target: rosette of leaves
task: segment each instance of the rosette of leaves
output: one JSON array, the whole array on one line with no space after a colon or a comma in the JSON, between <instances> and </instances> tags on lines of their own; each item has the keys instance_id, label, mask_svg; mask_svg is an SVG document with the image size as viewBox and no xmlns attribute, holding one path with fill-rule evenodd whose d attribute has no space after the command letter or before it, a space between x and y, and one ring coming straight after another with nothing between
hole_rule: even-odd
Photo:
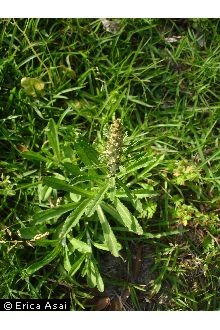
<instances>
[{"instance_id":1,"label":"rosette of leaves","mask_svg":"<svg viewBox=\"0 0 220 330\"><path fill-rule=\"evenodd\" d=\"M60 124L56 124L53 119L50 119L46 128L47 141L38 153L30 150L22 153L23 157L32 162L40 162L44 175L38 182L30 184L38 186L38 192L39 206L28 226L20 230L21 239L25 231L24 240L29 232L28 240L33 240L34 236L49 232L48 236L34 242L37 248L41 250L42 258L28 266L24 275L30 276L51 262L57 260L57 263L64 273L76 280L78 275L87 278L87 282L90 287L97 287L100 291L104 291L104 284L99 270L99 266L96 256L103 251L109 252L115 257L119 257L122 247L118 233L118 227L122 233L127 231L135 235L143 235L143 228L137 219L145 207L142 201L155 195L154 191L148 187L138 188L130 188L126 183L127 178L138 169L144 170L143 175L161 161L161 157L152 157L148 162L144 156L140 159L131 158L126 166L126 171L116 174L120 161L122 150L123 136L121 120L117 119L112 123L106 149L108 170L104 167L97 150L80 135L76 135L74 142L59 129ZM111 187L114 180L115 186Z\"/></svg>"}]
</instances>

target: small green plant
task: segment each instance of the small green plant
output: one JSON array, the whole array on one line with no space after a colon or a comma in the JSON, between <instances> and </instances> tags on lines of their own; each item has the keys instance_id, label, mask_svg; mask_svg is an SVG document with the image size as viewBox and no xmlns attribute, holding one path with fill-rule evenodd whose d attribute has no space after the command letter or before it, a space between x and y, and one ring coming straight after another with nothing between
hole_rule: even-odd
<instances>
[{"instance_id":1,"label":"small green plant","mask_svg":"<svg viewBox=\"0 0 220 330\"><path fill-rule=\"evenodd\" d=\"M30 221L27 227L21 228L19 232L21 238L28 238L33 240L36 235L41 238L38 242L42 245L51 246L51 251L45 256L30 266L23 272L24 276L30 276L53 260L58 258L62 261L64 270L69 276L73 276L80 270L82 276L87 278L87 282L90 287L97 287L100 291L104 291L104 285L95 256L97 250L109 251L115 257L119 257L122 247L114 232L115 228L140 235L144 233L141 225L134 214L133 209L142 218L144 213L141 200L149 196L149 190L144 188L138 189L128 188L126 184L126 177L133 174L137 168L146 168L146 158L142 160L131 159L127 164L121 175L119 170L123 144L122 123L117 118L110 127L110 132L103 158L97 152L79 133L74 142L66 142L64 137L61 143L58 126L51 118L46 129L47 140L40 152L27 151L23 152L23 156L30 161L40 161L44 163L44 169L41 181L36 183L38 187L38 196L40 205L47 209L36 213ZM52 233L45 238L46 232ZM151 216L155 213L151 211Z\"/></svg>"}]
</instances>

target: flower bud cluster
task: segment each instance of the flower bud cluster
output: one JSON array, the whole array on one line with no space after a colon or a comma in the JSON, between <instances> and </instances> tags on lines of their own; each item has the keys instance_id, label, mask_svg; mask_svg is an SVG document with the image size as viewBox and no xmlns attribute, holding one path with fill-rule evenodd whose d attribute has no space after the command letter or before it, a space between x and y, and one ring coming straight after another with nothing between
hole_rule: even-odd
<instances>
[{"instance_id":1,"label":"flower bud cluster","mask_svg":"<svg viewBox=\"0 0 220 330\"><path fill-rule=\"evenodd\" d=\"M115 176L119 166L122 149L123 139L123 129L122 124L120 119L115 119L117 120L114 120L110 128L110 132L105 153L105 155L107 159L107 163L110 173L111 176Z\"/></svg>"}]
</instances>

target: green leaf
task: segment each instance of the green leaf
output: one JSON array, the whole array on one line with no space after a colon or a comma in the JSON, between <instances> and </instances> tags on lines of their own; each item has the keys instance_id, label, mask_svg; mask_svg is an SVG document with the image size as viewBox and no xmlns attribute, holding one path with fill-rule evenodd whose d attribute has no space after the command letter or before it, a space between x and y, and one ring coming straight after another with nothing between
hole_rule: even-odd
<instances>
[{"instance_id":1,"label":"green leaf","mask_svg":"<svg viewBox=\"0 0 220 330\"><path fill-rule=\"evenodd\" d=\"M38 195L40 203L42 202L40 201L47 201L49 198L51 194L53 189L50 187L49 187L46 185L43 186L42 184L39 184L38 189Z\"/></svg>"},{"instance_id":2,"label":"green leaf","mask_svg":"<svg viewBox=\"0 0 220 330\"><path fill-rule=\"evenodd\" d=\"M163 161L165 155L164 154L160 156L156 159L152 161L150 162L152 163L147 164L147 166L145 168L137 177L139 179L146 177L146 174L150 171L160 163L162 162L160 161Z\"/></svg>"},{"instance_id":3,"label":"green leaf","mask_svg":"<svg viewBox=\"0 0 220 330\"><path fill-rule=\"evenodd\" d=\"M139 104L148 108L152 108L153 106L149 104L146 104L148 103L142 101L137 98L135 97L137 96L128 95L127 99L132 102Z\"/></svg>"},{"instance_id":4,"label":"green leaf","mask_svg":"<svg viewBox=\"0 0 220 330\"><path fill-rule=\"evenodd\" d=\"M64 253L64 268L69 274L69 272L71 269L71 264L69 258L69 252L67 248L65 248Z\"/></svg>"},{"instance_id":5,"label":"green leaf","mask_svg":"<svg viewBox=\"0 0 220 330\"><path fill-rule=\"evenodd\" d=\"M98 154L96 150L89 144L86 141L81 138L75 142L75 148L78 155L84 164L84 165L89 166L93 165L94 164L98 165L99 163Z\"/></svg>"},{"instance_id":6,"label":"green leaf","mask_svg":"<svg viewBox=\"0 0 220 330\"><path fill-rule=\"evenodd\" d=\"M139 169L141 168L145 168L147 165L151 163L151 160L147 160L147 155L133 162L126 167L126 174L130 173L131 172L135 172Z\"/></svg>"},{"instance_id":7,"label":"green leaf","mask_svg":"<svg viewBox=\"0 0 220 330\"><path fill-rule=\"evenodd\" d=\"M142 210L142 204L133 193L133 191L131 192L127 186L119 179L118 178L116 182L123 188L126 195L128 199L128 200L138 212L141 212Z\"/></svg>"},{"instance_id":8,"label":"green leaf","mask_svg":"<svg viewBox=\"0 0 220 330\"><path fill-rule=\"evenodd\" d=\"M47 238L45 239L39 239L35 241L35 246L42 246L46 247L50 246L55 247L57 244L57 239L55 239L51 240Z\"/></svg>"},{"instance_id":9,"label":"green leaf","mask_svg":"<svg viewBox=\"0 0 220 330\"><path fill-rule=\"evenodd\" d=\"M98 269L97 264L95 259L91 257L88 261L87 264L87 282L89 286L90 287L92 288L97 286L98 290L101 292L105 291L104 290L104 284L101 276Z\"/></svg>"},{"instance_id":10,"label":"green leaf","mask_svg":"<svg viewBox=\"0 0 220 330\"><path fill-rule=\"evenodd\" d=\"M63 163L62 164L66 171L70 174L74 174L76 176L83 174L82 173L80 170L79 166L72 164L72 162L68 162L64 160L63 159Z\"/></svg>"},{"instance_id":11,"label":"green leaf","mask_svg":"<svg viewBox=\"0 0 220 330\"><path fill-rule=\"evenodd\" d=\"M28 240L33 239L36 235L40 234L45 233L47 228L45 227L47 226L43 226L43 228L36 228L36 226L34 227L25 227L21 228L17 231L20 238L21 237L22 239L26 239Z\"/></svg>"},{"instance_id":12,"label":"green leaf","mask_svg":"<svg viewBox=\"0 0 220 330\"><path fill-rule=\"evenodd\" d=\"M143 208L143 212L142 210L141 214L142 219L143 217L149 219L151 219L155 213L157 208L157 203L152 200L149 200L145 202Z\"/></svg>"},{"instance_id":13,"label":"green leaf","mask_svg":"<svg viewBox=\"0 0 220 330\"><path fill-rule=\"evenodd\" d=\"M148 160L148 156L146 153L146 156L145 156L134 162L133 162L126 167L126 175L132 172L136 172L139 169L144 168L144 169L138 176L138 178L140 178L147 173L153 168L157 166L164 158L164 155L160 155L158 158L154 157L153 158L153 159Z\"/></svg>"},{"instance_id":14,"label":"green leaf","mask_svg":"<svg viewBox=\"0 0 220 330\"><path fill-rule=\"evenodd\" d=\"M64 223L60 233L59 236L61 238L65 237L69 232L79 221L82 216L85 212L88 205L90 201L90 199L86 199L82 201L66 219Z\"/></svg>"},{"instance_id":15,"label":"green leaf","mask_svg":"<svg viewBox=\"0 0 220 330\"><path fill-rule=\"evenodd\" d=\"M74 263L71 267L71 268L69 272L70 277L71 276L76 275L74 274L78 271L86 257L86 254L82 255L74 262Z\"/></svg>"},{"instance_id":16,"label":"green leaf","mask_svg":"<svg viewBox=\"0 0 220 330\"><path fill-rule=\"evenodd\" d=\"M104 210L108 213L115 219L119 221L121 221L120 215L118 213L113 206L106 203L107 202L102 202L101 205Z\"/></svg>"},{"instance_id":17,"label":"green leaf","mask_svg":"<svg viewBox=\"0 0 220 330\"><path fill-rule=\"evenodd\" d=\"M58 133L57 126L53 119L51 117L48 124L47 132L47 136L48 138L49 144L53 150L54 154L54 155L58 161L61 161L60 153L60 149Z\"/></svg>"},{"instance_id":18,"label":"green leaf","mask_svg":"<svg viewBox=\"0 0 220 330\"><path fill-rule=\"evenodd\" d=\"M64 145L66 144L62 145L62 149L63 155L64 160L67 161L73 162L75 160L76 156L76 152L72 149L70 145Z\"/></svg>"},{"instance_id":19,"label":"green leaf","mask_svg":"<svg viewBox=\"0 0 220 330\"><path fill-rule=\"evenodd\" d=\"M158 193L154 191L154 187L149 185L149 188L133 189L132 191L132 195L136 197L138 199L153 197L158 196ZM128 200L127 196L129 195L124 192L126 191L117 190L115 197L122 198Z\"/></svg>"},{"instance_id":20,"label":"green leaf","mask_svg":"<svg viewBox=\"0 0 220 330\"><path fill-rule=\"evenodd\" d=\"M51 160L41 155L40 153L32 151L26 151L22 153L22 156L25 158L29 160L35 161L50 162L51 162Z\"/></svg>"},{"instance_id":21,"label":"green leaf","mask_svg":"<svg viewBox=\"0 0 220 330\"><path fill-rule=\"evenodd\" d=\"M157 234L155 233L156 234L148 233L144 233L143 236L148 239L149 238L155 239L156 238L166 237L174 235L178 235L181 234L181 235L186 232L188 231L186 230L180 229L182 230L175 230L166 232L162 232Z\"/></svg>"},{"instance_id":22,"label":"green leaf","mask_svg":"<svg viewBox=\"0 0 220 330\"><path fill-rule=\"evenodd\" d=\"M62 247L57 245L51 252L46 255L46 257L35 263L28 267L24 272L27 275L31 275L43 267L48 264L56 258L60 252L61 248Z\"/></svg>"},{"instance_id":23,"label":"green leaf","mask_svg":"<svg viewBox=\"0 0 220 330\"><path fill-rule=\"evenodd\" d=\"M109 249L106 244L105 242L104 244L93 242L93 245L98 249L105 251L109 251Z\"/></svg>"},{"instance_id":24,"label":"green leaf","mask_svg":"<svg viewBox=\"0 0 220 330\"><path fill-rule=\"evenodd\" d=\"M81 197L81 195L77 194L71 192L70 195L70 199L74 202L76 203L80 201Z\"/></svg>"},{"instance_id":25,"label":"green leaf","mask_svg":"<svg viewBox=\"0 0 220 330\"><path fill-rule=\"evenodd\" d=\"M118 243L116 238L106 218L100 205L97 207L97 211L98 215L102 228L105 241L108 248L112 255L116 257L119 257L119 252L121 249L121 245Z\"/></svg>"},{"instance_id":26,"label":"green leaf","mask_svg":"<svg viewBox=\"0 0 220 330\"><path fill-rule=\"evenodd\" d=\"M104 210L108 213L121 224L122 224L126 227L131 231L133 231L136 233L137 233L137 229L142 235L143 231L138 222L137 223L137 219L131 215L128 209L121 203L120 203L126 210L126 215L128 212L128 219L122 219L120 212L117 212L113 206L103 202L102 201L101 205ZM136 230L133 230L133 228L136 228ZM131 220L130 218L131 216Z\"/></svg>"},{"instance_id":27,"label":"green leaf","mask_svg":"<svg viewBox=\"0 0 220 330\"><path fill-rule=\"evenodd\" d=\"M142 228L135 217L132 215L125 205L121 203L119 199L116 199L116 208L119 214L121 221L121 223L131 231L139 235L143 234L143 230Z\"/></svg>"},{"instance_id":28,"label":"green leaf","mask_svg":"<svg viewBox=\"0 0 220 330\"><path fill-rule=\"evenodd\" d=\"M30 183L29 183L18 185L17 186L14 190L15 191L23 189L28 189L26 188L34 187L39 185L39 180L38 182Z\"/></svg>"},{"instance_id":29,"label":"green leaf","mask_svg":"<svg viewBox=\"0 0 220 330\"><path fill-rule=\"evenodd\" d=\"M72 210L76 205L76 203L70 203L63 205L46 210L40 212L34 215L33 219L35 224L43 222L45 222L56 217L60 217L63 214L67 212Z\"/></svg>"},{"instance_id":30,"label":"green leaf","mask_svg":"<svg viewBox=\"0 0 220 330\"><path fill-rule=\"evenodd\" d=\"M94 193L87 190L82 189L82 188L75 185L71 185L71 184L64 181L60 179L53 177L47 177L43 178L43 183L50 187L51 187L54 189L61 190L74 193L79 195L83 195L88 197L94 196Z\"/></svg>"},{"instance_id":31,"label":"green leaf","mask_svg":"<svg viewBox=\"0 0 220 330\"><path fill-rule=\"evenodd\" d=\"M84 242L79 240L80 239L72 238L70 239L69 240L70 244L73 246L74 250L77 250L82 253L90 253L92 252L91 247L92 246L90 246Z\"/></svg>"},{"instance_id":32,"label":"green leaf","mask_svg":"<svg viewBox=\"0 0 220 330\"><path fill-rule=\"evenodd\" d=\"M108 189L110 184L108 182L99 192L95 197L95 198L91 200L90 204L86 213L89 218L93 213L94 213L98 206L100 204L104 197L106 192Z\"/></svg>"}]
</instances>

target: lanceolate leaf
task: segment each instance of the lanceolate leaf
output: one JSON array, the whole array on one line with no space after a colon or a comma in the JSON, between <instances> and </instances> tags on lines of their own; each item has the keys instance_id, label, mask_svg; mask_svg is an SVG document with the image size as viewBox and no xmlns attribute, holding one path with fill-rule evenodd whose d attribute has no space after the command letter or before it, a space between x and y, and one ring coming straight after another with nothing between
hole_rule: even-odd
<instances>
[{"instance_id":1,"label":"lanceolate leaf","mask_svg":"<svg viewBox=\"0 0 220 330\"><path fill-rule=\"evenodd\" d=\"M113 206L103 202L101 204L102 208L121 224L122 224L131 231L137 233L137 234L141 234L144 232L143 231L137 220L121 202L117 199L118 203L116 208L117 210L117 212Z\"/></svg>"},{"instance_id":2,"label":"lanceolate leaf","mask_svg":"<svg viewBox=\"0 0 220 330\"><path fill-rule=\"evenodd\" d=\"M76 194L87 196L92 196L95 194L75 185L71 185L71 184L64 181L60 179L53 177L46 177L44 178L43 179L43 183L50 187L51 187L54 189L66 191L75 193Z\"/></svg>"},{"instance_id":3,"label":"lanceolate leaf","mask_svg":"<svg viewBox=\"0 0 220 330\"><path fill-rule=\"evenodd\" d=\"M141 202L137 198L129 189L119 178L117 181L117 183L124 189L126 196L127 194L128 199L132 204L135 209L140 212L142 211L142 206Z\"/></svg>"},{"instance_id":4,"label":"lanceolate leaf","mask_svg":"<svg viewBox=\"0 0 220 330\"><path fill-rule=\"evenodd\" d=\"M70 203L56 207L43 211L40 212L34 215L33 220L34 220L34 224L45 222L56 217L58 217L67 212L72 210L76 205L76 203Z\"/></svg>"},{"instance_id":5,"label":"lanceolate leaf","mask_svg":"<svg viewBox=\"0 0 220 330\"><path fill-rule=\"evenodd\" d=\"M108 204L104 202L102 202L101 205L104 210L108 213L115 219L119 221L120 221L121 217L120 219L120 216L113 206Z\"/></svg>"},{"instance_id":6,"label":"lanceolate leaf","mask_svg":"<svg viewBox=\"0 0 220 330\"><path fill-rule=\"evenodd\" d=\"M82 253L90 253L92 252L91 247L92 246L90 246L84 242L79 240L79 239L78 239L73 238L69 239L69 241L73 247L74 249L75 251L75 249Z\"/></svg>"},{"instance_id":7,"label":"lanceolate leaf","mask_svg":"<svg viewBox=\"0 0 220 330\"><path fill-rule=\"evenodd\" d=\"M48 129L47 133L49 144L53 150L54 154L54 155L57 159L59 162L61 159L60 154L60 150L58 134L57 128L56 124L52 118L49 121L48 125Z\"/></svg>"},{"instance_id":8,"label":"lanceolate leaf","mask_svg":"<svg viewBox=\"0 0 220 330\"><path fill-rule=\"evenodd\" d=\"M99 192L91 202L87 211L87 216L89 217L94 213L98 206L101 202L105 195L105 194L109 187L109 183L107 183Z\"/></svg>"},{"instance_id":9,"label":"lanceolate leaf","mask_svg":"<svg viewBox=\"0 0 220 330\"><path fill-rule=\"evenodd\" d=\"M152 169L162 162L164 158L164 154L162 155L161 155L156 159L149 164L147 164L147 165L143 171L137 176L138 178L139 179L140 179L146 176L146 172L147 174Z\"/></svg>"},{"instance_id":10,"label":"lanceolate leaf","mask_svg":"<svg viewBox=\"0 0 220 330\"><path fill-rule=\"evenodd\" d=\"M119 252L121 248L120 244L118 243L116 238L106 218L100 205L97 207L97 211L98 215L102 228L105 241L107 246L109 250L115 257L119 257Z\"/></svg>"},{"instance_id":11,"label":"lanceolate leaf","mask_svg":"<svg viewBox=\"0 0 220 330\"><path fill-rule=\"evenodd\" d=\"M93 241L93 245L98 249L105 251L109 251L109 249L106 244L106 243L103 244L102 242L102 244L94 242Z\"/></svg>"},{"instance_id":12,"label":"lanceolate leaf","mask_svg":"<svg viewBox=\"0 0 220 330\"><path fill-rule=\"evenodd\" d=\"M17 232L19 236L23 239L27 239L28 240L32 239L37 235L42 235L42 237L44 233L47 233L46 228L47 227L43 225L42 227L41 225L39 229L39 226L24 227L20 228ZM45 236L47 236L46 234Z\"/></svg>"},{"instance_id":13,"label":"lanceolate leaf","mask_svg":"<svg viewBox=\"0 0 220 330\"><path fill-rule=\"evenodd\" d=\"M116 199L116 208L120 216L121 221L125 227L126 227L131 231L139 235L143 234L143 230L142 228L135 217L132 215L125 205L121 203L119 199Z\"/></svg>"},{"instance_id":14,"label":"lanceolate leaf","mask_svg":"<svg viewBox=\"0 0 220 330\"><path fill-rule=\"evenodd\" d=\"M69 258L69 252L67 248L65 248L64 253L64 267L67 272L69 272L71 268L71 264Z\"/></svg>"},{"instance_id":15,"label":"lanceolate leaf","mask_svg":"<svg viewBox=\"0 0 220 330\"><path fill-rule=\"evenodd\" d=\"M79 221L82 216L85 212L88 205L90 201L90 199L86 199L82 201L66 219L59 235L60 238L62 238L66 236L69 232Z\"/></svg>"},{"instance_id":16,"label":"lanceolate leaf","mask_svg":"<svg viewBox=\"0 0 220 330\"><path fill-rule=\"evenodd\" d=\"M135 172L139 169L144 169L138 176L138 178L141 178L144 174L148 173L151 169L155 167L164 159L164 155L159 156L158 158L154 157L153 159L147 160L147 155L138 160L133 162L127 166L126 171L126 176L128 173Z\"/></svg>"},{"instance_id":17,"label":"lanceolate leaf","mask_svg":"<svg viewBox=\"0 0 220 330\"><path fill-rule=\"evenodd\" d=\"M152 187L147 188L149 189L136 189L132 190L132 194L137 198L140 199L148 197L153 197L158 195L158 193L154 191L154 188ZM127 194L123 191L117 191L116 196L116 197L121 198L126 198L127 196Z\"/></svg>"},{"instance_id":18,"label":"lanceolate leaf","mask_svg":"<svg viewBox=\"0 0 220 330\"><path fill-rule=\"evenodd\" d=\"M74 145L77 152L77 153L81 159L85 166L90 166L95 164L98 165L99 163L98 155L96 150L94 148L81 138L82 139L77 140Z\"/></svg>"},{"instance_id":19,"label":"lanceolate leaf","mask_svg":"<svg viewBox=\"0 0 220 330\"><path fill-rule=\"evenodd\" d=\"M27 159L29 160L36 161L49 162L52 160L50 159L49 159L43 156L38 152L30 151L26 151L22 153L22 156Z\"/></svg>"},{"instance_id":20,"label":"lanceolate leaf","mask_svg":"<svg viewBox=\"0 0 220 330\"><path fill-rule=\"evenodd\" d=\"M91 257L88 261L87 264L87 281L88 285L92 288L97 286L98 290L101 292L105 291L104 290L104 284L101 276L98 269L95 259Z\"/></svg>"},{"instance_id":21,"label":"lanceolate leaf","mask_svg":"<svg viewBox=\"0 0 220 330\"><path fill-rule=\"evenodd\" d=\"M129 172L134 172L141 168L144 168L151 163L151 160L147 160L147 155L133 162L126 167L126 174L131 173Z\"/></svg>"},{"instance_id":22,"label":"lanceolate leaf","mask_svg":"<svg viewBox=\"0 0 220 330\"><path fill-rule=\"evenodd\" d=\"M86 257L86 254L84 254L80 256L74 263L71 267L70 272L69 270L69 275L72 276L77 272L82 264Z\"/></svg>"},{"instance_id":23,"label":"lanceolate leaf","mask_svg":"<svg viewBox=\"0 0 220 330\"><path fill-rule=\"evenodd\" d=\"M46 257L35 263L28 267L25 271L25 272L27 275L31 275L43 267L48 264L57 257L61 249L61 246L56 246L51 252L46 255Z\"/></svg>"},{"instance_id":24,"label":"lanceolate leaf","mask_svg":"<svg viewBox=\"0 0 220 330\"><path fill-rule=\"evenodd\" d=\"M41 204L41 201L47 201L49 198L52 192L52 188L47 186L48 185L44 185L44 186L40 184L38 186L38 196Z\"/></svg>"}]
</instances>

